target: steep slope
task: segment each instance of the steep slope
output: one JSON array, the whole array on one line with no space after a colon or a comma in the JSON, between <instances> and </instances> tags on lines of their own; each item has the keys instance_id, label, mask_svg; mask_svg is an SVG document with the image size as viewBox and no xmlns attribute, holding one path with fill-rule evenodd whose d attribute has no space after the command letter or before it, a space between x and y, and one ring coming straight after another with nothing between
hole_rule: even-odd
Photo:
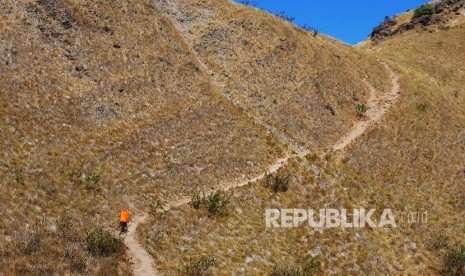
<instances>
[{"instance_id":1,"label":"steep slope","mask_svg":"<svg viewBox=\"0 0 465 276\"><path fill-rule=\"evenodd\" d=\"M73 269L71 260L61 258L68 247L77 249L79 254L85 256L85 232L99 226L110 229L114 228L118 209L132 203L140 207L149 206L154 199L170 200L189 195L191 191L220 184L225 180L242 179L261 172L278 157L282 157L285 150L278 141L253 122L225 98L197 62L171 24L157 12L151 1L79 1L1 1L0 40L0 137L0 195L3 217L0 227L0 262L6 274L35 274L41 269L51 273ZM124 272L127 264L123 256L114 259L117 265L84 257L84 270L87 274ZM67 212L71 216L73 239L69 241L59 237L59 218ZM29 256L21 250L21 244L40 243Z\"/></svg>"},{"instance_id":2,"label":"steep slope","mask_svg":"<svg viewBox=\"0 0 465 276\"><path fill-rule=\"evenodd\" d=\"M458 244L464 244L465 216L465 166L464 162L465 150L465 71L464 67L465 53L465 24L460 24L453 27L433 32L424 31L406 32L395 36L376 45L367 43L361 46L390 62L401 75L402 95L394 111L385 118L386 123L375 128L369 136L355 144L347 156L347 165L355 168L358 173L366 174L369 179L402 196L393 197L393 204L408 210L427 210L430 218L426 227L406 229L405 235L418 245L417 254L405 261L404 266L414 272L423 274L422 269L437 271L448 269L443 264L444 253ZM426 267L413 269L417 263L423 263Z\"/></svg>"},{"instance_id":3,"label":"steep slope","mask_svg":"<svg viewBox=\"0 0 465 276\"><path fill-rule=\"evenodd\" d=\"M319 157L312 153L288 159L247 185L240 183L223 188L222 192L231 192L232 204L226 215L217 217L192 207L196 204L188 199L183 202L168 205L164 212L155 213L141 230L142 236L150 251L155 257L160 275L171 275L177 272L185 272L191 269L201 269L204 260L215 260L208 269L215 274L241 274L263 275L269 273L273 275L289 275L284 273L276 273L282 265L285 271L300 263L302 258L310 260L316 267L310 267L313 273L322 272L340 273L347 270L367 273L374 270L372 266L377 259L363 260L375 251L383 257L383 241L378 235L382 236L385 229L377 230L373 233L364 233L363 229L351 229L342 235L331 236L341 230L322 227L315 229L309 229L304 226L294 229L266 229L263 216L266 209L279 207L284 208L302 208L330 206L335 207L341 206L349 210L367 206L362 202L368 202L370 197L379 194L382 189L379 185L373 185L369 192L359 188L367 182L352 174L350 170L328 161L330 156ZM386 65L392 85L388 91L377 91L372 87L369 110L366 121L361 121L337 143L332 147L337 155L343 154L346 148L369 132L371 127L379 122L394 103L399 93L398 76ZM276 175L282 180L289 179L290 187L283 196L273 192L268 186ZM385 264L375 272L381 273L395 270ZM360 248L357 241L362 237L367 247ZM388 204L389 196L382 196L384 207ZM309 239L309 232L314 235L317 230L320 234L314 239ZM347 255L350 251L350 265L347 264ZM355 190L348 193L346 185ZM334 254L344 258L333 258ZM341 248L341 242L346 244Z\"/></svg>"},{"instance_id":4,"label":"steep slope","mask_svg":"<svg viewBox=\"0 0 465 276\"><path fill-rule=\"evenodd\" d=\"M381 65L374 59L356 52L350 47L332 39L300 29L284 20L253 8L242 6L226 0L217 1L205 0L164 0L156 2L158 8L164 12L173 21L192 48L221 85L225 93L247 112L286 135L297 143L319 150L329 146L351 127L357 119L355 105L368 101L369 91L363 80L366 76L379 90L384 90L388 85L386 73Z\"/></svg>"},{"instance_id":5,"label":"steep slope","mask_svg":"<svg viewBox=\"0 0 465 276\"><path fill-rule=\"evenodd\" d=\"M451 272L443 257L458 244L464 244L465 139L464 54L464 26L457 20L449 27L400 33L374 46L368 41L355 49L322 35L312 34L268 13L222 0L98 1L70 0L9 0L0 2L0 196L3 218L0 228L0 264L5 275L46 275L79 273L89 275L131 275L131 261L142 261L132 273L151 272L151 257L141 250L142 258L131 260L113 234L118 209L129 205L131 217L142 219L142 213L147 213L146 223L128 237L132 252L141 249L133 240L139 238L162 274L197 272L206 267L214 274L260 274L297 271L304 265L314 274L434 274ZM393 209L396 215L428 212L428 223L411 224L402 219L398 228L322 228L265 229L264 211L268 208L331 208ZM231 202L224 215L210 216L208 204L197 209L188 204L193 194L226 187ZM273 192L268 186L273 181L290 181L285 192ZM356 104L369 105L367 113L357 115ZM271 164L272 177L260 177ZM392 100L397 96L399 80L401 91L393 107ZM174 207L163 213L159 205ZM247 185L247 179L258 179L258 183ZM330 150L342 150L334 156Z\"/></svg>"},{"instance_id":6,"label":"steep slope","mask_svg":"<svg viewBox=\"0 0 465 276\"><path fill-rule=\"evenodd\" d=\"M234 274L263 275L275 272L279 275L298 271L310 259L314 265L312 272L316 274L413 275L463 275L463 253L452 253L464 243L464 195L465 187L463 131L465 127L464 100L461 96L465 79L463 67L464 26L459 24L448 29L422 30L401 33L376 45L366 43L359 48L387 61L394 70L400 83L401 93L392 109L357 140L340 157L321 159L311 154L303 158L291 161L278 175L291 178L287 193L273 193L267 186L267 180L234 191L228 215L214 219L208 218L206 212L184 205L154 217L140 232L152 254L156 257L162 274L169 275L204 263L212 264L208 271L214 274ZM303 226L293 229L265 229L264 211L268 208L296 208L311 209L332 208L350 210L360 208L380 210L392 208L397 220L397 228L310 228ZM183 20L176 25L188 33L195 33L192 29L197 19ZM200 15L213 14L210 7ZM423 216L421 220L408 221L418 215ZM165 11L174 18L179 18L176 13ZM200 2L190 0L186 5ZM384 73L385 81L391 80ZM214 29L215 23L211 22L210 27ZM246 105L247 99L239 102Z\"/></svg>"}]
</instances>

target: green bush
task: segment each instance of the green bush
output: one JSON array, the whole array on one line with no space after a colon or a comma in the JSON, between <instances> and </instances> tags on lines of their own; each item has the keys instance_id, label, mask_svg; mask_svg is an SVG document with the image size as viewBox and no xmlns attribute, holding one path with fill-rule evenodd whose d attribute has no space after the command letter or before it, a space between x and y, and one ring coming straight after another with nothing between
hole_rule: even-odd
<instances>
[{"instance_id":1,"label":"green bush","mask_svg":"<svg viewBox=\"0 0 465 276\"><path fill-rule=\"evenodd\" d=\"M414 10L414 16L412 17L416 18L425 15L432 15L434 14L434 10L432 6L427 4L424 4Z\"/></svg>"},{"instance_id":2,"label":"green bush","mask_svg":"<svg viewBox=\"0 0 465 276\"><path fill-rule=\"evenodd\" d=\"M219 192L213 192L207 197L204 193L202 197L199 192L195 192L191 198L191 204L194 209L201 209L202 207L206 209L209 215L209 217L214 216L225 215L227 208L231 201L229 197Z\"/></svg>"},{"instance_id":3,"label":"green bush","mask_svg":"<svg viewBox=\"0 0 465 276\"><path fill-rule=\"evenodd\" d=\"M368 109L368 107L364 104L357 104L356 107L357 114L359 117L363 117Z\"/></svg>"},{"instance_id":4,"label":"green bush","mask_svg":"<svg viewBox=\"0 0 465 276\"><path fill-rule=\"evenodd\" d=\"M273 174L266 173L265 178L265 183L266 186L271 188L275 193L280 192L285 192L288 190L289 186L289 181L290 177L288 176L273 175Z\"/></svg>"},{"instance_id":5,"label":"green bush","mask_svg":"<svg viewBox=\"0 0 465 276\"><path fill-rule=\"evenodd\" d=\"M206 204L207 210L210 215L217 216L225 213L227 207L230 203L230 199L226 196L218 192L216 192L210 194L205 202Z\"/></svg>"},{"instance_id":6,"label":"green bush","mask_svg":"<svg viewBox=\"0 0 465 276\"><path fill-rule=\"evenodd\" d=\"M124 248L124 243L122 238L115 237L110 233L101 229L96 230L88 233L85 240L88 252L92 255L97 256L109 256L116 253L122 252Z\"/></svg>"},{"instance_id":7,"label":"green bush","mask_svg":"<svg viewBox=\"0 0 465 276\"><path fill-rule=\"evenodd\" d=\"M193 276L200 276L205 275L206 271L211 267L215 265L216 261L214 257L209 257L211 258L202 258L196 261L188 263L183 265L182 270L186 275Z\"/></svg>"},{"instance_id":8,"label":"green bush","mask_svg":"<svg viewBox=\"0 0 465 276\"><path fill-rule=\"evenodd\" d=\"M465 275L465 245L464 245L453 248L449 248L444 257L443 264L443 269L444 275L458 276Z\"/></svg>"}]
</instances>

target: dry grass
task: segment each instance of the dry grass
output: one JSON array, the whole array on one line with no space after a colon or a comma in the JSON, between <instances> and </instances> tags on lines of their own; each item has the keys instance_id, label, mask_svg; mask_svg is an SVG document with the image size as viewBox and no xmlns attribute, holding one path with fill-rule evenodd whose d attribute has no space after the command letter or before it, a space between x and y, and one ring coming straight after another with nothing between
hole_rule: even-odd
<instances>
[{"instance_id":1,"label":"dry grass","mask_svg":"<svg viewBox=\"0 0 465 276\"><path fill-rule=\"evenodd\" d=\"M170 200L189 195L192 190L246 177L260 172L286 150L278 141L256 125L238 109L225 99L203 71L169 22L160 15L148 0L129 4L125 1L1 1L0 42L0 137L0 195L4 217L0 228L1 248L8 248L9 240L29 231L30 225L44 217L53 225L63 210L71 211L79 222L81 234L98 224L113 230L118 209L132 203L140 207L154 199ZM56 252L48 257L42 254L58 270L65 269L56 262L65 262L57 256L63 253L64 244L49 243L54 239L46 239L42 250ZM3 272L7 274L15 270L8 264ZM3 263L12 263L10 257L1 257ZM97 268L101 260L91 264ZM9 249L1 252L9 256ZM56 235L52 228L50 236Z\"/></svg>"},{"instance_id":2,"label":"dry grass","mask_svg":"<svg viewBox=\"0 0 465 276\"><path fill-rule=\"evenodd\" d=\"M459 25L450 29L431 33L419 30L398 35L369 49L363 49L388 61L401 78L401 96L396 105L385 118L351 147L342 162L319 160L309 163L305 160L294 161L281 173L291 176L291 186L287 193L273 193L261 183L235 191L229 215L217 220L209 219L205 213L186 206L172 210L152 220L139 230L164 275L179 273L181 264L204 257L215 257L216 263L208 271L215 275L245 274L258 275L269 273L277 266L295 265L308 254L316 254L322 263L321 272L339 274L345 273L383 275L429 275L441 273L444 269L443 257L446 252L444 240L451 244L463 244L465 175L464 158L465 100L463 93L465 74L463 63L465 50L463 42L464 26ZM428 212L428 224L410 224L400 218L397 229L323 229L319 231L303 227L295 229L265 229L264 213L266 208L321 208L330 206L336 208L390 208L401 217L408 212Z\"/></svg>"},{"instance_id":3,"label":"dry grass","mask_svg":"<svg viewBox=\"0 0 465 276\"><path fill-rule=\"evenodd\" d=\"M428 244L437 237L429 235L421 236L414 233L428 233L430 225L422 224L409 224L405 221L397 221L399 228L389 229L377 228L354 229L329 228L314 229L305 225L294 229L266 229L264 212L268 208L311 208L317 210L321 208L346 208L350 210L356 208L377 209L392 208L398 219L401 213L413 210L425 210L428 206L419 202L408 202L412 195L405 193L397 194L391 190L386 190L382 183L374 182L352 171L343 165L322 160L310 161L302 159L291 162L281 173L291 176L290 181L291 185L287 193L275 193L265 187L264 182L235 191L228 215L218 219L208 218L207 214L186 205L154 218L140 229L141 236L149 246L149 250L155 257L163 275L172 275L181 272L181 264L204 257L214 257L217 263L208 270L214 275L226 275L237 274L258 275L270 274L277 267L298 266L302 259L310 255L322 263L316 274L360 274L387 275L402 273L435 273L439 272L440 262L436 259L436 252L431 252ZM373 217L378 221L380 213Z\"/></svg>"},{"instance_id":4,"label":"dry grass","mask_svg":"<svg viewBox=\"0 0 465 276\"><path fill-rule=\"evenodd\" d=\"M149 222L138 231L163 274L181 273L184 267L207 267L211 274L241 274L260 275L271 272L277 266L298 265L310 253L321 261L321 273L406 274L437 274L441 269L442 246L436 246L440 237L448 237L451 242L463 243L465 198L464 194L465 114L463 25L431 33L418 30L398 35L373 47L366 43L357 50L321 35L316 36L264 12L223 1L196 0L166 1L93 1L9 0L0 2L0 138L0 196L3 218L0 228L0 263L5 274L48 274L69 272L85 263L84 274L130 274L129 262L124 251L108 256L90 256L83 241L87 232L98 227L113 232L118 208L128 205L146 209L157 198L164 202L257 174L290 150L262 127L253 123L250 116L257 117L319 153L332 144L357 120L356 105L367 100L366 78L381 92L389 87L389 79L376 57L386 59L401 76L402 93L396 107L348 152L342 162L314 158L294 160L280 173L290 176L288 192L275 193L261 183L242 188L234 193L224 215L209 217L204 209L196 210L187 205L162 214L152 214ZM265 208L391 208L400 212L429 210L430 222L426 225L404 225L397 229L266 229L264 219ZM71 213L74 226L65 237L59 230L59 218L65 210ZM163 17L155 5L161 3L163 12L174 11L173 18ZM224 94L229 95L241 108L236 107Z\"/></svg>"},{"instance_id":5,"label":"dry grass","mask_svg":"<svg viewBox=\"0 0 465 276\"><path fill-rule=\"evenodd\" d=\"M463 163L465 151L465 95L463 89L465 82L465 73L463 66L465 47L463 40L465 26L462 24L450 29L431 33L424 31L401 34L368 49L392 63L401 76L402 95L394 111L364 139L355 144L348 157L348 165L365 174L374 182L381 183L397 194L405 193L410 196L405 205L420 204L429 210L432 219L427 230L410 234L417 236L449 236L455 242L464 243L464 218L465 164ZM439 263L441 255L435 251L424 253L432 263Z\"/></svg>"},{"instance_id":6,"label":"dry grass","mask_svg":"<svg viewBox=\"0 0 465 276\"><path fill-rule=\"evenodd\" d=\"M374 85L381 90L387 85L385 72L375 59L357 52L350 47L330 38L320 35L316 36L277 17L256 9L240 5L224 0L218 1L204 0L194 1L186 0L180 1L166 0L157 2L159 8L173 20L185 39L198 55L200 60L210 68L219 82L223 84L223 92L238 102L246 112L261 119L297 141L315 149L321 149L330 145L349 129L352 123L356 120L355 104L366 101L368 95L368 90L362 79L367 76Z\"/></svg>"}]
</instances>

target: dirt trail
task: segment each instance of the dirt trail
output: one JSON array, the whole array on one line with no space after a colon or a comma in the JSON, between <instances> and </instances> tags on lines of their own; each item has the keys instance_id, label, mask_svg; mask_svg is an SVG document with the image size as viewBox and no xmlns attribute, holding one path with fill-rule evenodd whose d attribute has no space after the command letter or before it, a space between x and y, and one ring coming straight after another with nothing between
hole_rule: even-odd
<instances>
[{"instance_id":1,"label":"dirt trail","mask_svg":"<svg viewBox=\"0 0 465 276\"><path fill-rule=\"evenodd\" d=\"M366 79L365 82L370 91L370 97L367 104L369 108L366 113L366 119L355 123L350 132L343 137L326 153L323 156L336 153L343 153L345 148L366 132L368 128L381 119L382 117L390 108L395 102L400 92L399 79L392 69L385 62L380 62L385 68L389 75L392 87L389 91L381 95L376 90ZM133 268L135 276L158 275L154 266L155 261L144 248L140 245L135 236L137 226L147 217L146 213L130 223L128 236L126 236L125 243L129 250L130 255L134 264ZM295 149L295 152L279 160L274 164L267 168L267 173L274 173L284 166L291 158L298 157L302 157L308 154L308 150L302 148L298 145L291 143L290 147ZM227 191L254 183L265 177L265 172L253 178L242 182L235 182L228 185L223 185L214 190ZM187 204L192 200L188 197L184 197L180 199L169 203L165 207L165 211ZM281 135L281 140L289 140ZM274 133L280 133L276 130Z\"/></svg>"},{"instance_id":2,"label":"dirt trail","mask_svg":"<svg viewBox=\"0 0 465 276\"><path fill-rule=\"evenodd\" d=\"M332 148L332 153L343 152L347 147L350 144L363 134L364 134L369 127L381 119L381 118L390 108L395 102L399 94L400 88L398 81L398 77L390 67L386 63L382 62L381 63L389 74L391 81L391 90L379 96L375 88L365 79L364 80L370 91L370 97L367 104L368 109L365 115L366 116L365 120L355 123L351 131L339 140Z\"/></svg>"},{"instance_id":3,"label":"dirt trail","mask_svg":"<svg viewBox=\"0 0 465 276\"><path fill-rule=\"evenodd\" d=\"M142 216L136 217L134 220L130 221L128 228L128 232L125 238L125 245L127 246L130 258L133 263L133 271L134 275L139 276L149 276L158 275L154 265L154 259L150 255L139 243L136 238L136 230L139 224L146 219L147 215L145 214Z\"/></svg>"}]
</instances>

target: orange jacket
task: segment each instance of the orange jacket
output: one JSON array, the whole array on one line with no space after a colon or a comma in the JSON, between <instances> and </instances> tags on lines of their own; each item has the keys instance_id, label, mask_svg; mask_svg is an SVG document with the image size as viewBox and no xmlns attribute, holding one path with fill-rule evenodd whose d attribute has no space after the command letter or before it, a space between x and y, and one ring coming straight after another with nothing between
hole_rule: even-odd
<instances>
[{"instance_id":1,"label":"orange jacket","mask_svg":"<svg viewBox=\"0 0 465 276\"><path fill-rule=\"evenodd\" d=\"M118 218L119 216L119 221L122 222L128 222L129 220L128 212L126 208L124 209L120 212Z\"/></svg>"}]
</instances>

